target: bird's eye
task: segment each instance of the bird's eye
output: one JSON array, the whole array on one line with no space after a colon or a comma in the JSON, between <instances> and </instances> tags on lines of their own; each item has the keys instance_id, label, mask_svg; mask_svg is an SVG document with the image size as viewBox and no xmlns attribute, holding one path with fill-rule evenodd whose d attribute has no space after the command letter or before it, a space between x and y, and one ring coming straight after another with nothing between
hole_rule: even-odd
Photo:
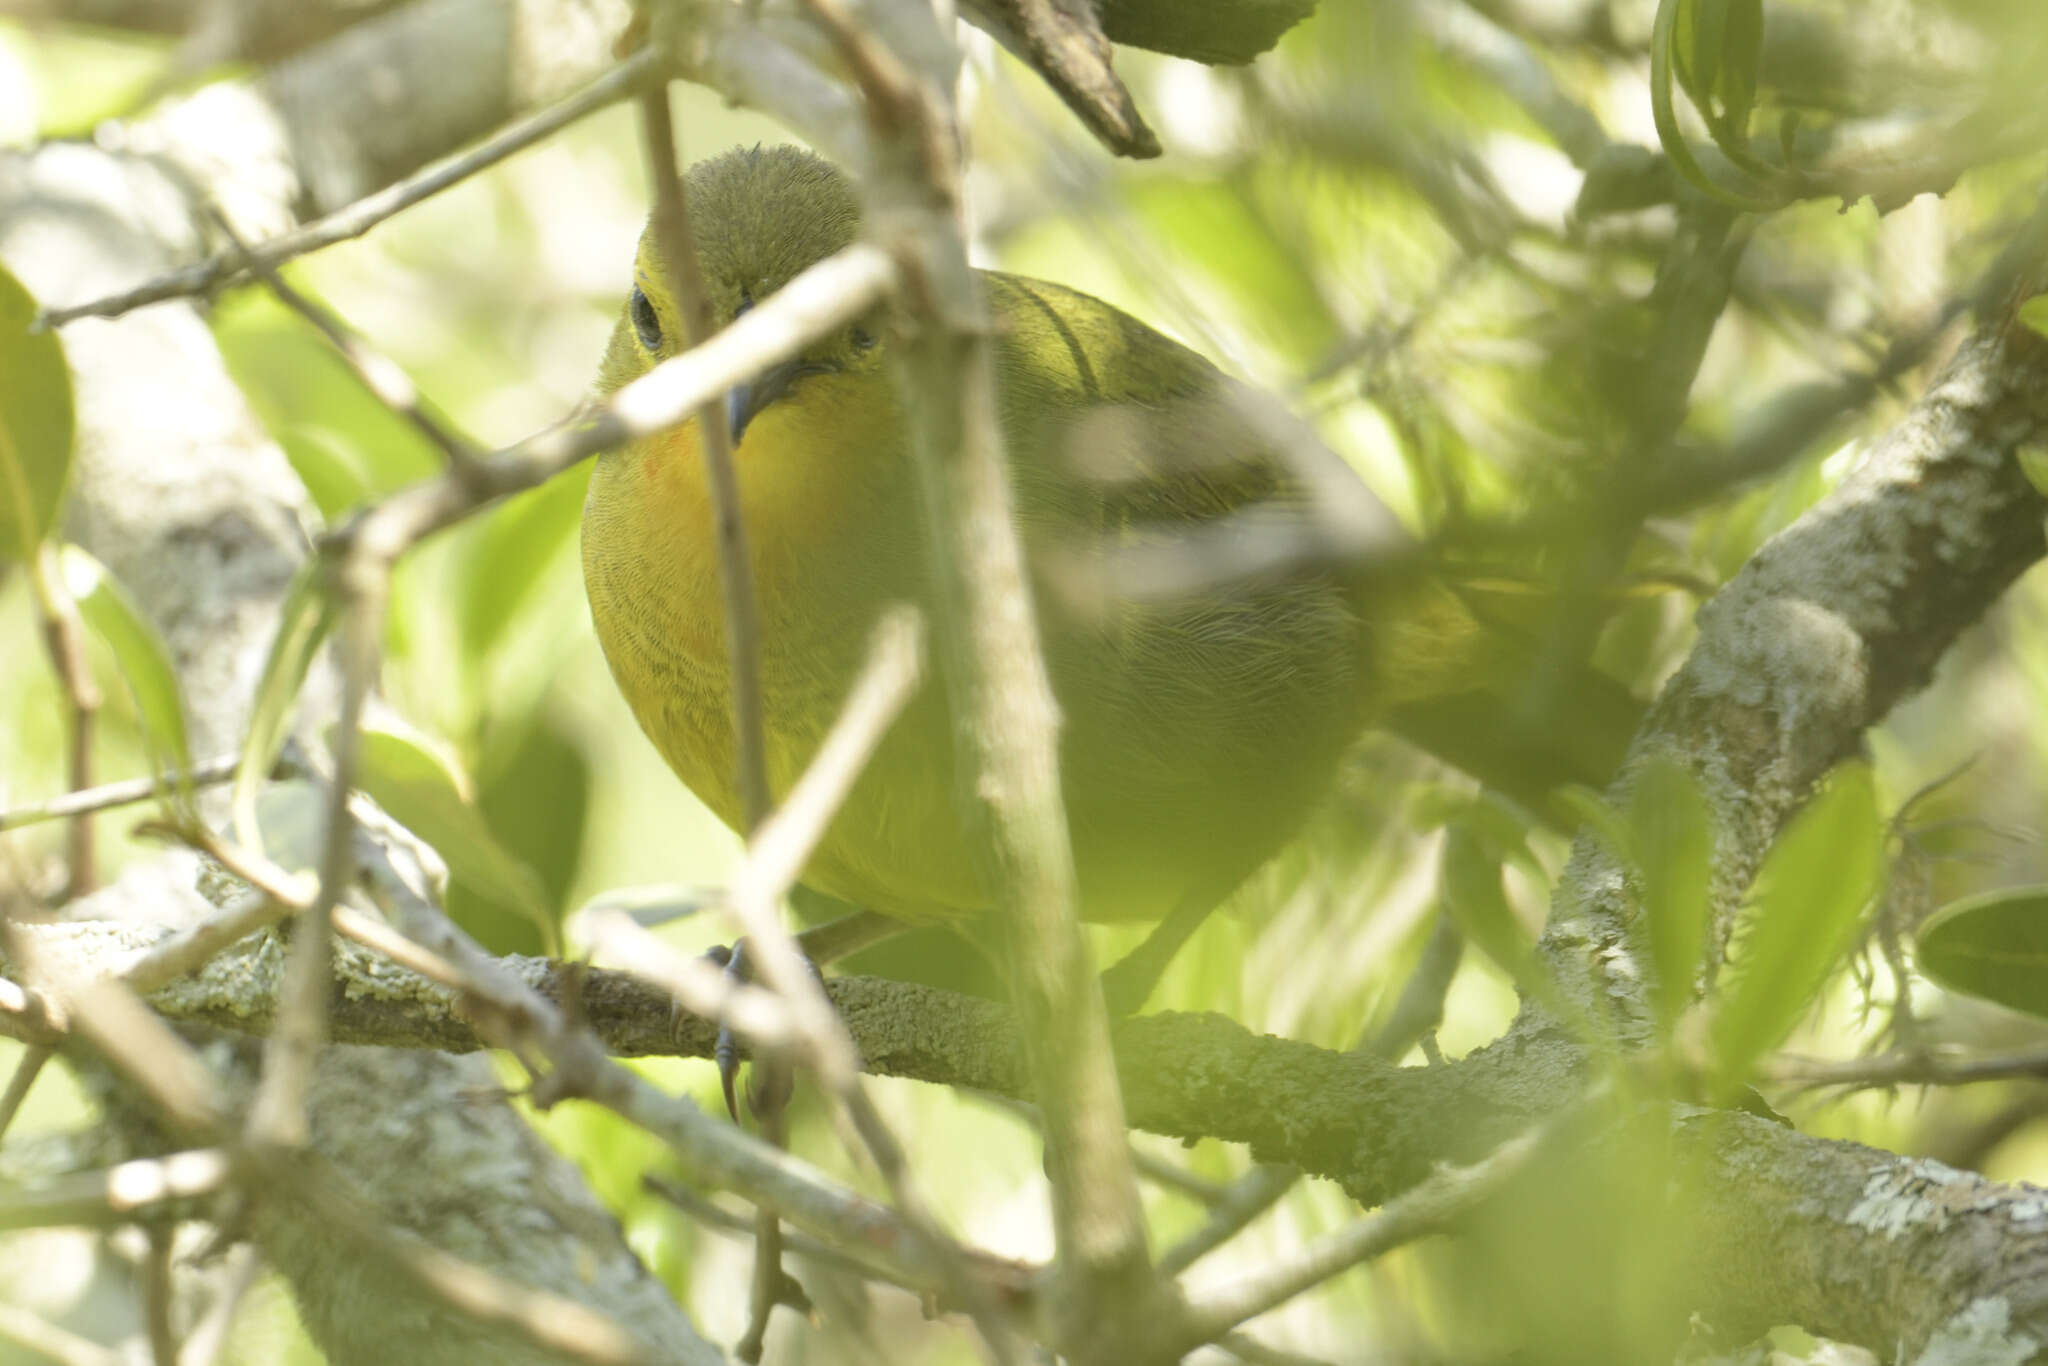
<instances>
[{"instance_id":1,"label":"bird's eye","mask_svg":"<svg viewBox=\"0 0 2048 1366\"><path fill-rule=\"evenodd\" d=\"M871 349L876 343L877 337L866 328L854 327L848 336L852 344L856 349L863 350Z\"/></svg>"},{"instance_id":2,"label":"bird's eye","mask_svg":"<svg viewBox=\"0 0 2048 1366\"><path fill-rule=\"evenodd\" d=\"M738 302L733 315L735 319L749 311L754 305L754 301L749 290L742 288Z\"/></svg>"},{"instance_id":3,"label":"bird's eye","mask_svg":"<svg viewBox=\"0 0 2048 1366\"><path fill-rule=\"evenodd\" d=\"M645 348L650 351L659 351L663 338L661 323L653 305L640 287L636 285L632 291L629 307L630 316L638 337Z\"/></svg>"}]
</instances>

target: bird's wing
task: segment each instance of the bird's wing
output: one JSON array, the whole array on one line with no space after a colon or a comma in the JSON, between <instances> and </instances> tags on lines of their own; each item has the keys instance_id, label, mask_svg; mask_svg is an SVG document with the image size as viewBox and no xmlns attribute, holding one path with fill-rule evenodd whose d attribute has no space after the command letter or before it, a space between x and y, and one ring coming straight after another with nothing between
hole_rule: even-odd
<instances>
[{"instance_id":1,"label":"bird's wing","mask_svg":"<svg viewBox=\"0 0 2048 1366\"><path fill-rule=\"evenodd\" d=\"M1026 518L1049 518L1069 529L1119 535L1175 534L1255 505L1275 508L1298 503L1304 494L1252 419L1257 396L1196 353L1102 300L1047 281L989 272L990 300L997 323L1004 425Z\"/></svg>"}]
</instances>

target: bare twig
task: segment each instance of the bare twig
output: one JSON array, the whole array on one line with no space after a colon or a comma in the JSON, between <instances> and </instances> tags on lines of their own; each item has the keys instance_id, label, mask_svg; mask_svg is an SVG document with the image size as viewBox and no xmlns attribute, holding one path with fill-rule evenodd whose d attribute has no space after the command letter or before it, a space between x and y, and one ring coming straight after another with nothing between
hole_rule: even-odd
<instances>
[{"instance_id":1,"label":"bare twig","mask_svg":"<svg viewBox=\"0 0 2048 1366\"><path fill-rule=\"evenodd\" d=\"M0 1338L10 1341L62 1366L126 1366L127 1358L120 1353L72 1333L51 1323L25 1308L6 1300L0 1300Z\"/></svg>"},{"instance_id":2,"label":"bare twig","mask_svg":"<svg viewBox=\"0 0 2048 1366\"><path fill-rule=\"evenodd\" d=\"M55 819L61 819L149 800L165 789L178 786L201 787L225 782L233 777L239 757L230 755L194 765L191 769L161 775L106 783L33 805L0 812L0 832Z\"/></svg>"},{"instance_id":3,"label":"bare twig","mask_svg":"<svg viewBox=\"0 0 2048 1366\"><path fill-rule=\"evenodd\" d=\"M745 832L750 834L766 816L771 805L760 670L761 631L752 562L732 454L732 435L714 395L696 408L696 433L712 503L728 657L736 778ZM659 247L653 260L669 272L665 282L682 318L688 347L699 347L714 333L714 320L689 215L689 207L677 168L668 90L663 83L640 97L643 142L655 191L654 227Z\"/></svg>"},{"instance_id":4,"label":"bare twig","mask_svg":"<svg viewBox=\"0 0 2048 1366\"><path fill-rule=\"evenodd\" d=\"M1370 1216L1314 1242L1293 1256L1189 1303L1175 1328L1181 1353L1217 1338L1243 1321L1278 1306L1351 1267L1419 1239L1444 1231L1495 1193L1524 1168L1562 1119L1555 1117L1511 1139L1480 1161L1463 1168L1443 1168Z\"/></svg>"},{"instance_id":5,"label":"bare twig","mask_svg":"<svg viewBox=\"0 0 2048 1366\"><path fill-rule=\"evenodd\" d=\"M321 333L375 399L408 423L442 453L449 465L460 468L472 465L480 453L476 445L428 402L401 366L373 346L334 312L285 282L276 264L253 251L240 237L225 214L215 211L212 216L216 226L240 255L245 268L259 276L274 297Z\"/></svg>"},{"instance_id":6,"label":"bare twig","mask_svg":"<svg viewBox=\"0 0 2048 1366\"><path fill-rule=\"evenodd\" d=\"M847 1249L793 1232L786 1235L788 1251L831 1264L863 1278L900 1288L923 1299L936 1296L941 1309L958 1309L942 1296L947 1286L941 1281L915 1279L905 1275L903 1268L863 1258L857 1249ZM1043 1268L1033 1263L1000 1257L977 1249L965 1248L960 1250L972 1261L970 1272L976 1281L996 1293L1008 1309L1028 1311L1043 1275ZM736 1236L754 1237L753 1222L686 1187L651 1174L642 1177L643 1186L705 1225Z\"/></svg>"},{"instance_id":7,"label":"bare twig","mask_svg":"<svg viewBox=\"0 0 2048 1366\"><path fill-rule=\"evenodd\" d=\"M11 1127L34 1083L54 1054L53 1048L32 1043L23 1052L0 1100L0 1137Z\"/></svg>"},{"instance_id":8,"label":"bare twig","mask_svg":"<svg viewBox=\"0 0 2048 1366\"><path fill-rule=\"evenodd\" d=\"M46 542L35 548L29 579L40 617L45 645L66 700L69 725L68 780L74 793L91 787L91 752L93 720L104 699L91 673L84 620L63 581L55 546ZM66 898L90 893L96 881L94 829L89 811L73 812L68 835Z\"/></svg>"},{"instance_id":9,"label":"bare twig","mask_svg":"<svg viewBox=\"0 0 2048 1366\"><path fill-rule=\"evenodd\" d=\"M1464 941L1453 917L1441 911L1423 955L1380 1029L1359 1041L1354 1051L1389 1063L1400 1060L1418 1041L1428 1041L1442 1016L1444 1000L1463 955ZM1159 1270L1163 1276L1174 1276L1234 1237L1287 1193L1303 1176L1299 1169L1283 1164L1259 1164L1234 1181L1214 1203L1208 1221L1160 1255Z\"/></svg>"},{"instance_id":10,"label":"bare twig","mask_svg":"<svg viewBox=\"0 0 2048 1366\"><path fill-rule=\"evenodd\" d=\"M122 1163L101 1171L71 1174L35 1189L19 1189L0 1197L0 1230L63 1225L107 1227L135 1222L138 1216L165 1203L193 1200L214 1194L225 1186L232 1170L229 1156L219 1148L202 1148Z\"/></svg>"},{"instance_id":11,"label":"bare twig","mask_svg":"<svg viewBox=\"0 0 2048 1366\"><path fill-rule=\"evenodd\" d=\"M868 659L838 717L809 766L771 817L757 828L732 879L730 895L735 904L774 905L796 884L804 865L890 727L922 682L923 624L915 608L899 607L886 611L873 632Z\"/></svg>"},{"instance_id":12,"label":"bare twig","mask_svg":"<svg viewBox=\"0 0 2048 1366\"><path fill-rule=\"evenodd\" d=\"M170 1229L153 1225L146 1230L148 1243L145 1259L142 1292L146 1330L153 1366L178 1366L180 1353L178 1336L173 1320L173 1247Z\"/></svg>"},{"instance_id":13,"label":"bare twig","mask_svg":"<svg viewBox=\"0 0 2048 1366\"><path fill-rule=\"evenodd\" d=\"M1904 1051L1866 1058L1833 1060L1786 1055L1775 1060L1765 1070L1766 1081L1805 1088L1840 1087L1850 1089L1879 1088L1907 1085L1951 1086L1996 1080L2048 1077L2048 1048L2037 1048L1972 1059L1944 1051Z\"/></svg>"},{"instance_id":14,"label":"bare twig","mask_svg":"<svg viewBox=\"0 0 2048 1366\"><path fill-rule=\"evenodd\" d=\"M580 923L594 961L611 964L660 988L691 1014L724 1022L756 1052L788 1052L797 1049L799 1036L785 1001L775 993L734 978L702 955L686 954L637 923L622 909L603 909L583 912Z\"/></svg>"},{"instance_id":15,"label":"bare twig","mask_svg":"<svg viewBox=\"0 0 2048 1366\"><path fill-rule=\"evenodd\" d=\"M212 1366L225 1347L240 1304L257 1279L262 1264L253 1245L243 1244L228 1251L226 1265L217 1279L218 1288L214 1299L187 1337L179 1366Z\"/></svg>"},{"instance_id":16,"label":"bare twig","mask_svg":"<svg viewBox=\"0 0 2048 1366\"><path fill-rule=\"evenodd\" d=\"M341 702L332 742L334 770L327 792L318 890L311 903L299 910L277 1017L265 1050L263 1071L248 1120L250 1141L258 1146L303 1147L310 1137L308 1107L314 1067L325 1040L332 985L332 936L335 909L355 876L353 845L354 817L348 800L359 759L362 715L374 683L390 572L394 559L374 537L352 542L337 577L344 599L337 643L341 676Z\"/></svg>"},{"instance_id":17,"label":"bare twig","mask_svg":"<svg viewBox=\"0 0 2048 1366\"><path fill-rule=\"evenodd\" d=\"M702 405L876 305L893 289L898 271L884 252L860 243L802 272L776 294L704 343L668 360L570 423L557 425L483 458L467 476L454 470L403 488L329 534L329 547L340 551L358 539L375 539L392 557L486 503L538 485L589 456L688 421Z\"/></svg>"},{"instance_id":18,"label":"bare twig","mask_svg":"<svg viewBox=\"0 0 2048 1366\"><path fill-rule=\"evenodd\" d=\"M120 293L69 306L44 310L37 325L56 328L82 317L115 317L149 304L198 295L244 277L252 260L273 268L293 258L359 236L395 214L462 181L585 116L636 92L655 75L656 54L644 51L630 57L572 97L510 125L472 149L436 163L414 175L291 232L255 246L250 254L233 248Z\"/></svg>"}]
</instances>

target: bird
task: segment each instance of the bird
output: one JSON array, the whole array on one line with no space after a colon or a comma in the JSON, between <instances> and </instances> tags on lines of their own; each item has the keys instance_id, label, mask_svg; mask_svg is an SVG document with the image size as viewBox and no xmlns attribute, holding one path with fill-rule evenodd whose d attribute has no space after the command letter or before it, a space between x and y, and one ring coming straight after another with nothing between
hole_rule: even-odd
<instances>
[{"instance_id":1,"label":"bird","mask_svg":"<svg viewBox=\"0 0 2048 1366\"><path fill-rule=\"evenodd\" d=\"M1173 945L1299 830L1329 788L1346 748L1371 723L1412 711L1459 735L1506 710L1492 699L1445 726L1437 704L1480 696L1535 655L1485 627L1457 592L1431 576L1321 564L1183 595L1075 595L1072 570L1134 547L1171 545L1236 526L1243 513L1307 517L1314 492L1256 416L1260 396L1193 351L1105 301L1051 282L987 269L977 273L991 320L999 420L1058 724L1059 767L1083 919L1180 926L1124 994L1141 1000ZM881 305L731 392L724 408L756 585L767 779L782 795L812 759L862 665L871 628L891 603L933 608L932 550L921 508L910 404L891 367L892 318ZM582 522L582 564L594 628L615 680L638 723L682 782L729 827L744 833L712 500L695 419L600 455L590 478ZM974 923L997 906L984 828L967 807L945 689L924 686L893 725L821 839L803 875L807 886L905 925ZM723 326L861 235L856 185L829 161L796 147L749 147L697 163L682 184L712 318ZM609 394L685 348L685 329L652 222L595 387ZM1616 760L1627 723L1605 725L1573 778Z\"/></svg>"}]
</instances>

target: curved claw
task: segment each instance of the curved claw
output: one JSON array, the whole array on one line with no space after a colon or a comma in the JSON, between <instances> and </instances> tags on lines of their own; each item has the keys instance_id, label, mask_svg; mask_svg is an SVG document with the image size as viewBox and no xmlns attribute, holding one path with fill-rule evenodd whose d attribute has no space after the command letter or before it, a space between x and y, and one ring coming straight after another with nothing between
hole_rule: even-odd
<instances>
[{"instance_id":1,"label":"curved claw","mask_svg":"<svg viewBox=\"0 0 2048 1366\"><path fill-rule=\"evenodd\" d=\"M729 1024L721 1021L716 1038L713 1056L719 1072L722 1092L730 1117L738 1123L737 1098L737 1081L740 1064L738 1040ZM736 982L745 982L749 975L745 960L745 940L728 948L721 946L713 948L707 955L720 963L726 976Z\"/></svg>"},{"instance_id":2,"label":"curved claw","mask_svg":"<svg viewBox=\"0 0 2048 1366\"><path fill-rule=\"evenodd\" d=\"M739 1041L728 1023L721 1022L716 1038L713 1056L718 1068L723 1096L730 1116L738 1122L737 1079L741 1061ZM765 1119L771 1113L778 1113L788 1100L791 1080L785 1065L777 1065L765 1076L757 1064L756 1077L757 1088L750 1096L750 1108ZM709 950L706 956L719 964L727 977L736 983L751 981L752 973L747 954L747 940L741 939L729 948L721 946ZM822 971L814 959L804 953L803 962L817 982L823 983Z\"/></svg>"}]
</instances>

